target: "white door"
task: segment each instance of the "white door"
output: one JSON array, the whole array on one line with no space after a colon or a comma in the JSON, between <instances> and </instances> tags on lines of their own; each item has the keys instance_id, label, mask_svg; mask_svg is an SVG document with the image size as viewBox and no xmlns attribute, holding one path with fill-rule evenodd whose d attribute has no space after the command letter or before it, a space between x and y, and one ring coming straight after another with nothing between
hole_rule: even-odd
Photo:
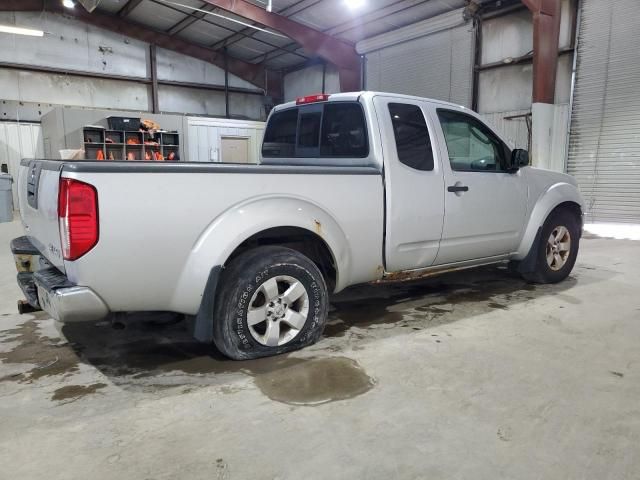
<instances>
[{"instance_id":1,"label":"white door","mask_svg":"<svg viewBox=\"0 0 640 480\"><path fill-rule=\"evenodd\" d=\"M384 172L386 184L390 186L386 191L386 221L385 254L386 270L391 272L421 268L432 265L437 255L442 229L444 210L444 183L442 166L438 159L437 150L432 148L433 126L428 120L426 103L416 101L400 101L379 95L374 101L377 116L381 128L384 156Z\"/></svg>"},{"instance_id":2,"label":"white door","mask_svg":"<svg viewBox=\"0 0 640 480\"><path fill-rule=\"evenodd\" d=\"M220 141L221 147L221 157L220 161L224 163L249 163L249 138L239 137L221 137Z\"/></svg>"},{"instance_id":3,"label":"white door","mask_svg":"<svg viewBox=\"0 0 640 480\"><path fill-rule=\"evenodd\" d=\"M439 123L438 133L439 145L444 161L445 191L445 215L443 232L436 261L438 265L504 255L514 252L518 246L526 215L527 190L519 172L509 173L506 166L511 152L501 139L477 118L457 110L434 108L431 112L432 118Z\"/></svg>"}]
</instances>

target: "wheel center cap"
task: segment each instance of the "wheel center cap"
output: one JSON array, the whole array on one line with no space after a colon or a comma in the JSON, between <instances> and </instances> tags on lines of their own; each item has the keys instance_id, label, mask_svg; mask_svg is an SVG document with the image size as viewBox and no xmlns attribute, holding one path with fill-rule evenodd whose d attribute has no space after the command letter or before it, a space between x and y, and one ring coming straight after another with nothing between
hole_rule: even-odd
<instances>
[{"instance_id":1,"label":"wheel center cap","mask_svg":"<svg viewBox=\"0 0 640 480\"><path fill-rule=\"evenodd\" d=\"M274 308L274 315L278 317L280 317L284 315L285 311L285 307L282 305L276 305Z\"/></svg>"}]
</instances>

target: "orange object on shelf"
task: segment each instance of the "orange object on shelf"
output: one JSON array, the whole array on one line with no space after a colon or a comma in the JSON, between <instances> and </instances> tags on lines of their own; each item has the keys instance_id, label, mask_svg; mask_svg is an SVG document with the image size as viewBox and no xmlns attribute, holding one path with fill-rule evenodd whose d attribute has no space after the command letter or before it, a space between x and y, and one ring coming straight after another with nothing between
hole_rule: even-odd
<instances>
[{"instance_id":1,"label":"orange object on shelf","mask_svg":"<svg viewBox=\"0 0 640 480\"><path fill-rule=\"evenodd\" d=\"M154 155L156 161L164 161L164 157L163 156L160 152L161 151L156 151Z\"/></svg>"},{"instance_id":2,"label":"orange object on shelf","mask_svg":"<svg viewBox=\"0 0 640 480\"><path fill-rule=\"evenodd\" d=\"M105 159L104 154L102 150L98 150L96 156L96 160L97 160L101 161Z\"/></svg>"},{"instance_id":3,"label":"orange object on shelf","mask_svg":"<svg viewBox=\"0 0 640 480\"><path fill-rule=\"evenodd\" d=\"M127 155L127 161L134 161L136 160L135 155L133 152L128 152Z\"/></svg>"},{"instance_id":4,"label":"orange object on shelf","mask_svg":"<svg viewBox=\"0 0 640 480\"><path fill-rule=\"evenodd\" d=\"M112 160L111 161L115 160L113 153L114 152L109 152L108 155L108 160Z\"/></svg>"},{"instance_id":5,"label":"orange object on shelf","mask_svg":"<svg viewBox=\"0 0 640 480\"><path fill-rule=\"evenodd\" d=\"M131 137L127 139L126 143L129 145L140 145L140 143L139 139L134 137Z\"/></svg>"},{"instance_id":6,"label":"orange object on shelf","mask_svg":"<svg viewBox=\"0 0 640 480\"><path fill-rule=\"evenodd\" d=\"M152 160L152 152L148 151L145 151L145 160L149 161Z\"/></svg>"}]
</instances>

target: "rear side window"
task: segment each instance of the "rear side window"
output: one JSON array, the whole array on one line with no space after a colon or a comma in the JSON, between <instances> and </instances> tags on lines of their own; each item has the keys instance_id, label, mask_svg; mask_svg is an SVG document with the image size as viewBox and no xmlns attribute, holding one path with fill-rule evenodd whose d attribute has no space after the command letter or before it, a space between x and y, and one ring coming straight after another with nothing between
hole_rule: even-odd
<instances>
[{"instance_id":1,"label":"rear side window","mask_svg":"<svg viewBox=\"0 0 640 480\"><path fill-rule=\"evenodd\" d=\"M396 144L398 157L400 162L414 169L424 171L430 171L434 169L434 162L431 142L428 130L423 113L418 106L409 104L390 103L388 106L391 117Z\"/></svg>"},{"instance_id":2,"label":"rear side window","mask_svg":"<svg viewBox=\"0 0 640 480\"><path fill-rule=\"evenodd\" d=\"M367 133L363 110L360 104L356 102L335 102L298 107L275 113L270 118L266 129L262 151L263 156L269 158L298 158L311 157L334 158L338 157L353 158L365 158L369 153Z\"/></svg>"},{"instance_id":3,"label":"rear side window","mask_svg":"<svg viewBox=\"0 0 640 480\"><path fill-rule=\"evenodd\" d=\"M263 155L270 157L294 157L295 149L298 114L298 109L295 108L276 113L270 118L269 125L265 133L263 147Z\"/></svg>"},{"instance_id":4,"label":"rear side window","mask_svg":"<svg viewBox=\"0 0 640 480\"><path fill-rule=\"evenodd\" d=\"M368 153L367 135L363 113L361 106L356 103L330 103L325 105L323 116L320 156L325 157L366 157Z\"/></svg>"}]
</instances>

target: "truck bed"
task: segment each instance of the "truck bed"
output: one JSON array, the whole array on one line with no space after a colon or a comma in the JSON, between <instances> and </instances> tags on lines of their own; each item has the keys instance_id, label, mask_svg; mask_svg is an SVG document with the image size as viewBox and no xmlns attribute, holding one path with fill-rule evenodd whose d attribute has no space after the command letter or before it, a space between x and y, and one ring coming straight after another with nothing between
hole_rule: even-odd
<instances>
[{"instance_id":1,"label":"truck bed","mask_svg":"<svg viewBox=\"0 0 640 480\"><path fill-rule=\"evenodd\" d=\"M90 285L112 311L169 310L195 315L209 273L223 253L246 239L245 235L270 227L274 217L280 218L284 226L304 228L326 239L339 236L344 239L343 251L338 252L343 269L337 286L372 280L379 274L371 265L382 265L383 211L383 183L381 173L374 167L235 165L231 164L66 161L33 160L23 161L19 177L20 208L26 234L39 251L75 285ZM93 249L76 261L62 260L57 215L58 182L62 176L91 184L97 189L99 213L99 241ZM138 295L123 295L123 292L145 292Z\"/></svg>"}]
</instances>

